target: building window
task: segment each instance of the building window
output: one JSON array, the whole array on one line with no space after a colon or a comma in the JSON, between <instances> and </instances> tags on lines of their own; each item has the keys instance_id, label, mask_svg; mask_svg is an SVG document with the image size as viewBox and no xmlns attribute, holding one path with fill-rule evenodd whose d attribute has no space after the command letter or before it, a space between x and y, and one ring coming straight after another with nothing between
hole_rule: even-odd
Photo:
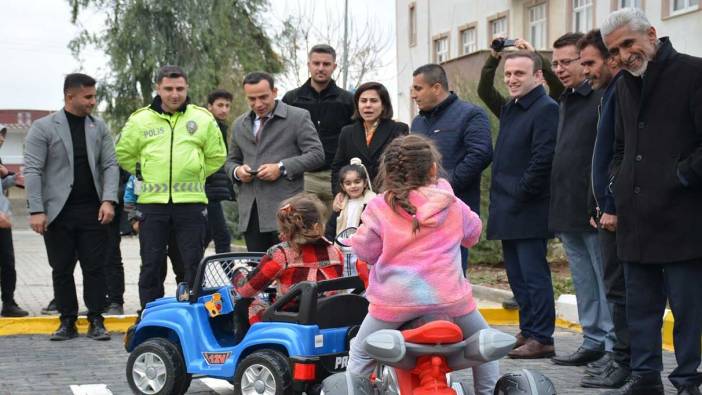
<instances>
[{"instance_id":1,"label":"building window","mask_svg":"<svg viewBox=\"0 0 702 395\"><path fill-rule=\"evenodd\" d=\"M575 32L580 32L585 33L591 29L593 25L593 7L592 0L572 0L573 10L573 25L572 30Z\"/></svg>"},{"instance_id":2,"label":"building window","mask_svg":"<svg viewBox=\"0 0 702 395\"><path fill-rule=\"evenodd\" d=\"M695 10L699 8L700 0L670 0L671 8L671 14L673 14L690 11L691 10Z\"/></svg>"},{"instance_id":3,"label":"building window","mask_svg":"<svg viewBox=\"0 0 702 395\"><path fill-rule=\"evenodd\" d=\"M467 28L461 31L460 34L461 51L461 55L469 54L477 51L477 45L476 30L473 26L473 28Z\"/></svg>"},{"instance_id":4,"label":"building window","mask_svg":"<svg viewBox=\"0 0 702 395\"><path fill-rule=\"evenodd\" d=\"M628 7L631 8L637 8L642 9L641 4L641 0L618 0L618 3L619 9Z\"/></svg>"},{"instance_id":5,"label":"building window","mask_svg":"<svg viewBox=\"0 0 702 395\"><path fill-rule=\"evenodd\" d=\"M409 7L409 42L410 46L416 45L417 39L417 23L416 8L413 2Z\"/></svg>"},{"instance_id":6,"label":"building window","mask_svg":"<svg viewBox=\"0 0 702 395\"><path fill-rule=\"evenodd\" d=\"M434 40L434 63L441 63L447 61L449 58L449 44L447 35Z\"/></svg>"},{"instance_id":7,"label":"building window","mask_svg":"<svg viewBox=\"0 0 702 395\"><path fill-rule=\"evenodd\" d=\"M507 38L508 34L507 29L507 21L506 17L501 17L496 19L495 19L490 22L490 32L491 34L490 41L497 37L502 37Z\"/></svg>"},{"instance_id":8,"label":"building window","mask_svg":"<svg viewBox=\"0 0 702 395\"><path fill-rule=\"evenodd\" d=\"M547 43L547 39L546 30L547 26L546 15L546 3L528 8L529 35L528 33L529 41L535 49L546 49Z\"/></svg>"}]
</instances>

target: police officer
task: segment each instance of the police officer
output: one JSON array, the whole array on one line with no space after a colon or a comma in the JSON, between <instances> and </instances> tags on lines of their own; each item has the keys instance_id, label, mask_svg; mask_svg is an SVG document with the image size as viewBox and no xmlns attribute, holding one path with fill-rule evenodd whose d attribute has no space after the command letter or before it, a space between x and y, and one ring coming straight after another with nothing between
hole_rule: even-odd
<instances>
[{"instance_id":1,"label":"police officer","mask_svg":"<svg viewBox=\"0 0 702 395\"><path fill-rule=\"evenodd\" d=\"M164 292L160 271L165 258L169 234L173 230L185 271L185 281L192 286L197 266L204 253L203 241L206 229L207 203L204 186L206 177L218 170L224 163L226 150L221 133L213 116L205 109L189 103L187 76L180 67L168 65L160 68L157 74L156 85L157 95L149 106L140 109L131 115L121 134L116 147L117 157L120 166L137 177L138 200L137 205L140 224L140 241L142 264L139 280L139 293L142 309L149 302L163 296Z\"/></svg>"}]
</instances>

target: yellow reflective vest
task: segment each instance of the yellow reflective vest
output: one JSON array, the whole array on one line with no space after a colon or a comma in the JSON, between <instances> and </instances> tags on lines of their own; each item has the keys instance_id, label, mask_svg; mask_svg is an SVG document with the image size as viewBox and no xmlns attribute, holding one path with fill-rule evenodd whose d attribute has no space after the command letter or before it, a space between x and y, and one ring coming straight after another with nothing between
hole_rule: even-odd
<instances>
[{"instance_id":1,"label":"yellow reflective vest","mask_svg":"<svg viewBox=\"0 0 702 395\"><path fill-rule=\"evenodd\" d=\"M226 157L226 150L220 130L212 114L204 108L188 103L182 112L171 114L155 110L161 108L156 101L152 105L139 109L131 115L117 140L116 153L119 165L135 176L138 162L142 179L141 189L137 202L146 204L151 203L208 203L205 191L205 178L216 171L224 164Z\"/></svg>"}]
</instances>

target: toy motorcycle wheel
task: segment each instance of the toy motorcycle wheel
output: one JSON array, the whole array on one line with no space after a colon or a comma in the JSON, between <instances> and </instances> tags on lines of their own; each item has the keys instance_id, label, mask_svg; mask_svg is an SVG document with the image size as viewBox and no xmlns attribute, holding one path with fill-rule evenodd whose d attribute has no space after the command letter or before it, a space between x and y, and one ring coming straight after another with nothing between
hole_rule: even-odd
<instances>
[{"instance_id":1,"label":"toy motorcycle wheel","mask_svg":"<svg viewBox=\"0 0 702 395\"><path fill-rule=\"evenodd\" d=\"M135 348L131 353L128 359L126 372L129 385L135 394L156 395L184 394L191 383L191 375L186 373L183 359L176 345L165 339L155 338L144 342Z\"/></svg>"},{"instance_id":2,"label":"toy motorcycle wheel","mask_svg":"<svg viewBox=\"0 0 702 395\"><path fill-rule=\"evenodd\" d=\"M286 357L279 352L274 350L261 350L253 353L244 358L239 365L235 374L234 381L234 393L237 395L287 395L292 394L292 384L290 368Z\"/></svg>"}]
</instances>

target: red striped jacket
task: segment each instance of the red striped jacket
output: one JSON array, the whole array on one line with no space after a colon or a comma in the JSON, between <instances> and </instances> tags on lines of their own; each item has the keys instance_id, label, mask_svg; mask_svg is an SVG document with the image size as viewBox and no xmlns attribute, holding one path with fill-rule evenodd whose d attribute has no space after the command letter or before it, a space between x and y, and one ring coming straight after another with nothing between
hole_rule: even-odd
<instances>
[{"instance_id":1,"label":"red striped jacket","mask_svg":"<svg viewBox=\"0 0 702 395\"><path fill-rule=\"evenodd\" d=\"M323 237L315 242L298 246L301 250L297 251L286 242L279 243L269 249L253 272L248 276L243 284L235 284L238 293L243 297L252 297L264 290L277 280L276 288L278 297L286 293L294 285L302 281L319 281L341 277L343 273L343 255L340 249Z\"/></svg>"}]
</instances>

